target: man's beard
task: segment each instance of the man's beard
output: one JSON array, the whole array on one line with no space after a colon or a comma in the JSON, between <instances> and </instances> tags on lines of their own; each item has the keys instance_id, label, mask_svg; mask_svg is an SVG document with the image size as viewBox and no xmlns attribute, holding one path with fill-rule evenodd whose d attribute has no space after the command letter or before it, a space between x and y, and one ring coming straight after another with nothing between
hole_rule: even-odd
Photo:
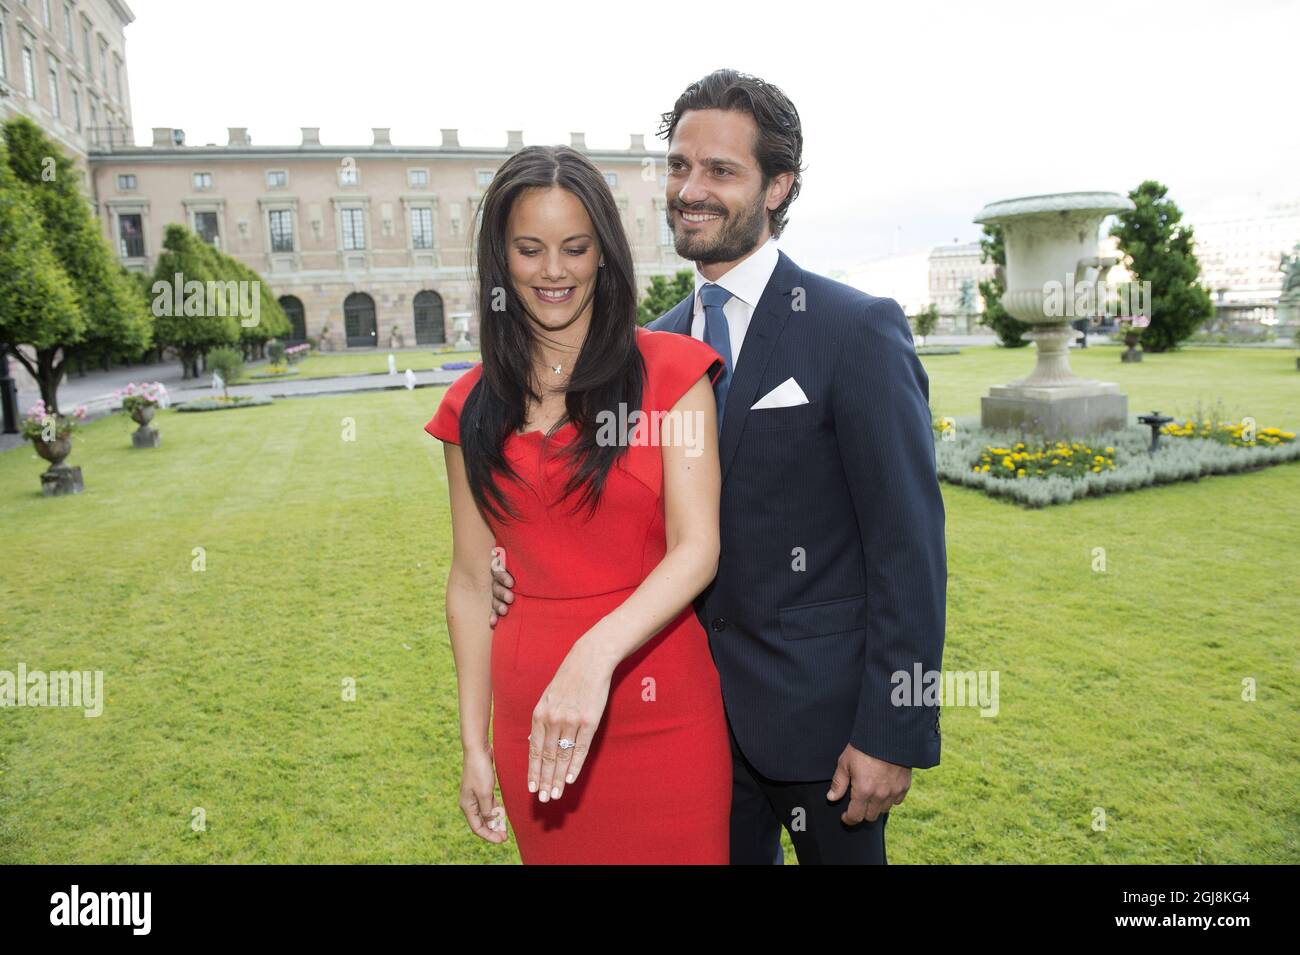
<instances>
[{"instance_id":1,"label":"man's beard","mask_svg":"<svg viewBox=\"0 0 1300 955\"><path fill-rule=\"evenodd\" d=\"M704 265L720 262L730 262L742 258L754 249L759 241L767 214L765 206L766 190L760 189L753 205L742 212L739 219L733 219L729 214L724 218L722 226L715 238L708 239L701 235L692 235L674 228L670 210L670 227L673 231L676 253L683 258Z\"/></svg>"}]
</instances>

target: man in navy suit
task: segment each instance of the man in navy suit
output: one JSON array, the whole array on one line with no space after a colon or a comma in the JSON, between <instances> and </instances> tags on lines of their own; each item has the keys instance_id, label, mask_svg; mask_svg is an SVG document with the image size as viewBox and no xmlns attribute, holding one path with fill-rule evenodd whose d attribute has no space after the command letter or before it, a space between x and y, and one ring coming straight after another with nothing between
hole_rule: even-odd
<instances>
[{"instance_id":1,"label":"man in navy suit","mask_svg":"<svg viewBox=\"0 0 1300 955\"><path fill-rule=\"evenodd\" d=\"M917 684L942 670L946 582L945 512L936 473L927 381L903 312L893 299L875 297L802 269L774 244L799 189L802 136L798 114L783 92L755 77L721 69L688 87L663 122L668 142L667 212L679 255L696 263L696 291L649 327L696 336L722 354L728 366L715 383L720 422L721 554L717 578L694 602L720 675L733 755L731 863L781 863L780 827L788 829L800 863L885 863L884 831L890 808L904 801L913 769L937 766L940 756L939 700L925 697ZM512 598L510 574L497 573L493 623Z\"/></svg>"}]
</instances>

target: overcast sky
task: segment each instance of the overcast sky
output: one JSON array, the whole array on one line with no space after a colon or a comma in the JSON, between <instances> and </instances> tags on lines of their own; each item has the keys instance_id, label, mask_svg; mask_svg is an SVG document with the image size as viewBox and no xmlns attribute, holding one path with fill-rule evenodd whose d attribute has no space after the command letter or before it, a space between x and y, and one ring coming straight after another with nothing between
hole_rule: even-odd
<instances>
[{"instance_id":1,"label":"overcast sky","mask_svg":"<svg viewBox=\"0 0 1300 955\"><path fill-rule=\"evenodd\" d=\"M146 146L152 126L184 127L188 144L225 143L227 126L247 126L254 145L298 144L301 126L319 126L324 144L368 144L373 126L389 126L396 145L437 145L442 127L459 128L462 145L504 145L507 129L523 129L525 143L568 143L570 131L585 130L588 146L626 147L628 134L641 131L654 149L659 119L689 82L724 65L760 76L787 92L801 115L805 137L805 180L780 244L800 265L823 272L980 234L969 219L988 201L1037 193L1096 189L1126 191L1145 178L1160 179L1188 212L1300 197L1300 139L1295 72L1300 4L1291 0L1233 0L1229 2L983 2L858 4L804 0L798 3L530 2L429 3L410 0L219 0L127 0L138 19L125 31L136 141Z\"/></svg>"}]
</instances>

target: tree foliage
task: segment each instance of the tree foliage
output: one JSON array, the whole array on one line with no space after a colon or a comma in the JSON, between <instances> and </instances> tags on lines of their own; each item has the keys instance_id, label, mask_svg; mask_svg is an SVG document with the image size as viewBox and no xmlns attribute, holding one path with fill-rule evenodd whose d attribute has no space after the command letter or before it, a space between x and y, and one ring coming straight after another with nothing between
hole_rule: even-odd
<instances>
[{"instance_id":1,"label":"tree foliage","mask_svg":"<svg viewBox=\"0 0 1300 955\"><path fill-rule=\"evenodd\" d=\"M1032 327L1010 315L1002 306L1001 299L1006 290L1005 268L1006 264L1004 234L1001 226L985 224L980 242L982 263L993 262L997 268L993 278L979 282L979 291L985 306L977 322L993 330L1002 346L1010 348L1024 347L1031 343L1022 336Z\"/></svg>"},{"instance_id":2,"label":"tree foliage","mask_svg":"<svg viewBox=\"0 0 1300 955\"><path fill-rule=\"evenodd\" d=\"M650 285L638 306L638 323L644 326L669 311L694 291L694 272L690 269L681 269L670 280L661 275L651 276Z\"/></svg>"},{"instance_id":3,"label":"tree foliage","mask_svg":"<svg viewBox=\"0 0 1300 955\"><path fill-rule=\"evenodd\" d=\"M198 359L214 348L236 344L241 338L238 312L229 308L215 308L207 293L210 282L214 286L225 279L220 273L221 264L208 244L184 226L173 223L166 227L162 247L158 256L151 292L156 335L160 343L174 347L181 358L185 377L199 377Z\"/></svg>"},{"instance_id":4,"label":"tree foliage","mask_svg":"<svg viewBox=\"0 0 1300 955\"><path fill-rule=\"evenodd\" d=\"M6 145L0 139L0 342L42 385L42 399L51 412L57 412L57 405L46 391L40 373L40 368L52 369L59 349L83 338L85 323L77 294L48 242L41 227L39 214L27 188L15 178L9 166ZM37 356L35 364L15 347L20 344L29 346Z\"/></svg>"},{"instance_id":5,"label":"tree foliage","mask_svg":"<svg viewBox=\"0 0 1300 955\"><path fill-rule=\"evenodd\" d=\"M82 186L82 175L75 167L72 159L29 118L19 116L3 124L8 167L15 187L25 191L45 240L76 295L75 307L80 314L58 322L41 337L45 344L37 350L37 366L18 356L40 384L43 399L50 410L57 410L57 390L70 357L88 363L108 358L133 358L141 356L151 343L151 317L108 244Z\"/></svg>"},{"instance_id":6,"label":"tree foliage","mask_svg":"<svg viewBox=\"0 0 1300 955\"><path fill-rule=\"evenodd\" d=\"M1128 194L1136 208L1130 212L1119 213L1110 234L1118 238L1120 248L1127 258L1127 268L1138 282L1150 282L1150 324L1138 330L1142 347L1147 351L1160 352L1177 347L1214 314L1210 294L1198 282L1200 267L1194 253L1193 229L1181 222L1182 212L1167 196L1167 187L1153 180L1146 180Z\"/></svg>"}]
</instances>

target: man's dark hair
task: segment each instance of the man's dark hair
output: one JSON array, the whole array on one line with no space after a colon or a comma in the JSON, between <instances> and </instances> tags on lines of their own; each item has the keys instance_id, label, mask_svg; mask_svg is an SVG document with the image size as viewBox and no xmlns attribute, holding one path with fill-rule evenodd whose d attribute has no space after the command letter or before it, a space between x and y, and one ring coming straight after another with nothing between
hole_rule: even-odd
<instances>
[{"instance_id":1,"label":"man's dark hair","mask_svg":"<svg viewBox=\"0 0 1300 955\"><path fill-rule=\"evenodd\" d=\"M729 69L719 69L689 85L678 98L671 112L663 113L659 136L669 143L682 116L688 110L716 109L742 111L752 115L759 129L753 151L763 175L763 188L767 187L775 176L787 172L794 173L793 183L783 202L769 213L770 231L778 238L785 227L788 208L800 192L803 136L799 115L789 98L777 87L757 77Z\"/></svg>"}]
</instances>

